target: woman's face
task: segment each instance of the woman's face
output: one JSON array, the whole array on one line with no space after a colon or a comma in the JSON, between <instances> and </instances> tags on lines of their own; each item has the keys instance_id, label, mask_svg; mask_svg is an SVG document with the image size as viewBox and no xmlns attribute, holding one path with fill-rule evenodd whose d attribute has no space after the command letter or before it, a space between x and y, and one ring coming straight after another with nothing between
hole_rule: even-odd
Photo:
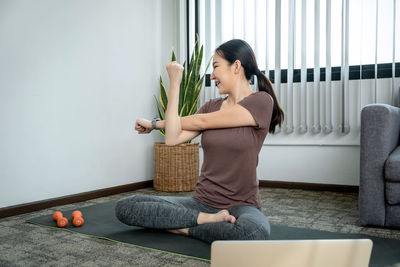
<instances>
[{"instance_id":1,"label":"woman's face","mask_svg":"<svg viewBox=\"0 0 400 267\"><path fill-rule=\"evenodd\" d=\"M213 71L211 75L211 80L215 80L215 84L218 88L220 94L226 94L230 92L230 88L232 88L233 76L232 65L228 64L230 63L222 57L216 53L215 53L213 57Z\"/></svg>"}]
</instances>

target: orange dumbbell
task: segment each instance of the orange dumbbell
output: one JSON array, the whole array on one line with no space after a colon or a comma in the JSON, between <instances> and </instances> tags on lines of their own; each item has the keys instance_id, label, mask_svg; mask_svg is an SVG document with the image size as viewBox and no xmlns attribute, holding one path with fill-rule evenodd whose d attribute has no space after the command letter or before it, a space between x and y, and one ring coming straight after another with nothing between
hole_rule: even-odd
<instances>
[{"instance_id":1,"label":"orange dumbbell","mask_svg":"<svg viewBox=\"0 0 400 267\"><path fill-rule=\"evenodd\" d=\"M84 223L84 219L82 217L78 216L79 217L74 217L73 220L73 224L75 227L79 227L83 225Z\"/></svg>"},{"instance_id":2,"label":"orange dumbbell","mask_svg":"<svg viewBox=\"0 0 400 267\"><path fill-rule=\"evenodd\" d=\"M63 228L67 226L68 225L68 221L67 218L63 217L61 219L60 217L57 221L57 226L61 228Z\"/></svg>"},{"instance_id":3,"label":"orange dumbbell","mask_svg":"<svg viewBox=\"0 0 400 267\"><path fill-rule=\"evenodd\" d=\"M76 210L72 212L72 218L73 218L72 220L73 224L75 227L79 227L83 225L84 224L84 220L82 214L79 210Z\"/></svg>"},{"instance_id":4,"label":"orange dumbbell","mask_svg":"<svg viewBox=\"0 0 400 267\"><path fill-rule=\"evenodd\" d=\"M58 211L57 211L53 213L53 220L57 222L57 226L61 228L63 228L67 226L68 224L68 220L64 217L63 216L62 212Z\"/></svg>"},{"instance_id":5,"label":"orange dumbbell","mask_svg":"<svg viewBox=\"0 0 400 267\"><path fill-rule=\"evenodd\" d=\"M82 215L81 211L77 210L76 210L72 212L72 218L78 217L82 217Z\"/></svg>"},{"instance_id":6,"label":"orange dumbbell","mask_svg":"<svg viewBox=\"0 0 400 267\"><path fill-rule=\"evenodd\" d=\"M63 217L63 216L62 212L58 211L57 211L53 213L53 220L56 221L61 218Z\"/></svg>"}]
</instances>

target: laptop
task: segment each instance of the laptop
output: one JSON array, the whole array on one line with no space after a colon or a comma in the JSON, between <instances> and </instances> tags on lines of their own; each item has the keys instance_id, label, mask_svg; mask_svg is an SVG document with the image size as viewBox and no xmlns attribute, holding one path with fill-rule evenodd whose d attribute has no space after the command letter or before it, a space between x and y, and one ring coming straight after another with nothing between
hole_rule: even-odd
<instances>
[{"instance_id":1,"label":"laptop","mask_svg":"<svg viewBox=\"0 0 400 267\"><path fill-rule=\"evenodd\" d=\"M372 249L372 241L369 239L328 239L326 240L274 240L266 241L262 240L258 241L216 241L212 243L211 250L211 267L304 267L368 267L369 262Z\"/></svg>"}]
</instances>

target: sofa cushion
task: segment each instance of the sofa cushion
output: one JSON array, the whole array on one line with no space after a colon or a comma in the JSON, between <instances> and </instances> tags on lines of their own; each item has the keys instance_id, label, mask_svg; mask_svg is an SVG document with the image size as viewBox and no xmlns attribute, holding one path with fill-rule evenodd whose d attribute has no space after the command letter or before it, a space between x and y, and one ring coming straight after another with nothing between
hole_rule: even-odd
<instances>
[{"instance_id":1,"label":"sofa cushion","mask_svg":"<svg viewBox=\"0 0 400 267\"><path fill-rule=\"evenodd\" d=\"M389 227L398 228L400 227L400 205L390 206L390 205L386 207L386 215L385 226Z\"/></svg>"},{"instance_id":2,"label":"sofa cushion","mask_svg":"<svg viewBox=\"0 0 400 267\"><path fill-rule=\"evenodd\" d=\"M400 182L400 146L399 146L391 153L385 163L385 179L389 181L398 182Z\"/></svg>"},{"instance_id":3,"label":"sofa cushion","mask_svg":"<svg viewBox=\"0 0 400 267\"><path fill-rule=\"evenodd\" d=\"M399 205L400 203L400 183L392 182L385 182L385 188L386 202L391 205Z\"/></svg>"}]
</instances>

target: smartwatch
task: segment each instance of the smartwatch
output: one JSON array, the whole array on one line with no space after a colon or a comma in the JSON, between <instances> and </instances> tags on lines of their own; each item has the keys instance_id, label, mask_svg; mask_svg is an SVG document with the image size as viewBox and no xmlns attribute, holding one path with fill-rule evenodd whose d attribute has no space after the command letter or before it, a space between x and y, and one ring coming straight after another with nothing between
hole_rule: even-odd
<instances>
[{"instance_id":1,"label":"smartwatch","mask_svg":"<svg viewBox=\"0 0 400 267\"><path fill-rule=\"evenodd\" d=\"M154 130L158 130L161 128L157 128L156 123L156 122L162 120L159 118L154 118L152 121L152 126Z\"/></svg>"}]
</instances>

